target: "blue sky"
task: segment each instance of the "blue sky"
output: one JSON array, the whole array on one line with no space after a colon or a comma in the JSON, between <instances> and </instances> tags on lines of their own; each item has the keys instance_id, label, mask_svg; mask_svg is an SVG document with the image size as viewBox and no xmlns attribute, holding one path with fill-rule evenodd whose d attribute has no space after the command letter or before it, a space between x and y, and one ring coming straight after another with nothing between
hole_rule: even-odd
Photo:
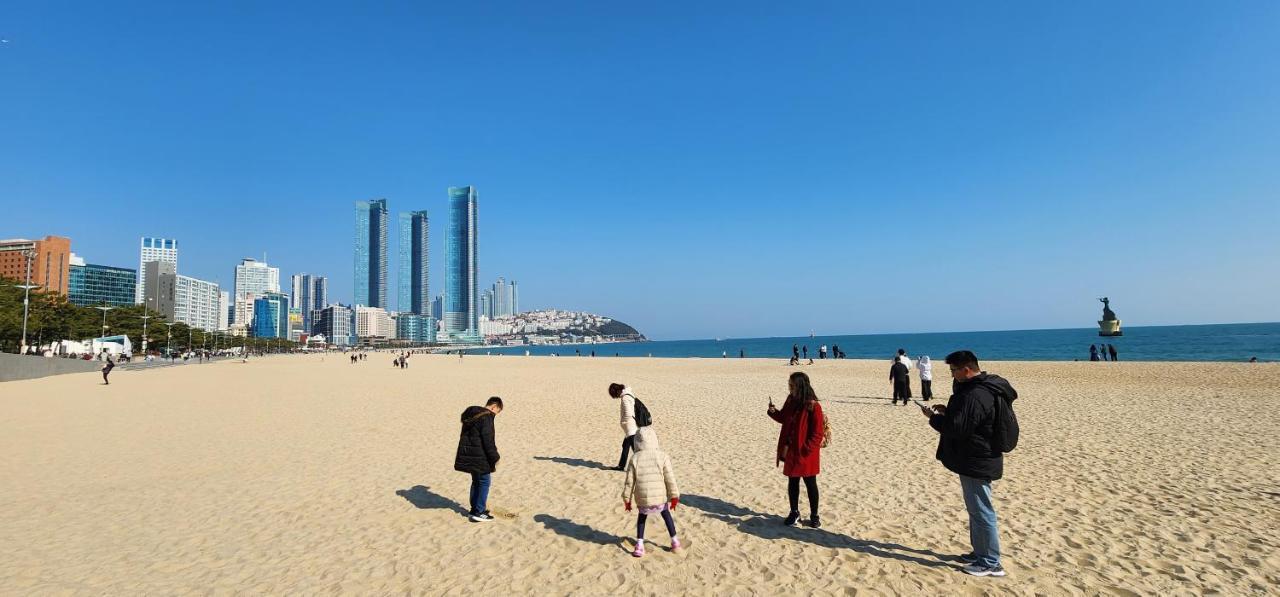
<instances>
[{"instance_id":1,"label":"blue sky","mask_svg":"<svg viewBox=\"0 0 1280 597\"><path fill-rule=\"evenodd\" d=\"M585 309L616 317L659 339L1090 326L1106 293L1127 325L1280 320L1280 2L730 3L147 3L29 2L0 7L0 11L0 237L65 235L89 262L136 267L139 235L179 238L181 272L230 285L239 258L264 254L287 275L303 271L330 276L332 300L352 298L353 201L385 196L393 212L426 209L432 217L432 294L441 291L447 186L470 184L479 188L481 280L503 276L521 283L522 306Z\"/></svg>"}]
</instances>

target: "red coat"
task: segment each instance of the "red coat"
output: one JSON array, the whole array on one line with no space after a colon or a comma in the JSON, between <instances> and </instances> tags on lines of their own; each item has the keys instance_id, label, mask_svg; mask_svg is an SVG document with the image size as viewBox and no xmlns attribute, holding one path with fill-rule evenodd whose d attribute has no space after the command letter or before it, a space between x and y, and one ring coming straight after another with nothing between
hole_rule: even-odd
<instances>
[{"instance_id":1,"label":"red coat","mask_svg":"<svg viewBox=\"0 0 1280 597\"><path fill-rule=\"evenodd\" d=\"M768 414L782 426L777 446L777 462L783 462L783 474L789 477L806 477L820 474L820 452L824 437L824 416L820 404L816 401L812 402L812 409L802 407L800 399L789 397L780 410Z\"/></svg>"}]
</instances>

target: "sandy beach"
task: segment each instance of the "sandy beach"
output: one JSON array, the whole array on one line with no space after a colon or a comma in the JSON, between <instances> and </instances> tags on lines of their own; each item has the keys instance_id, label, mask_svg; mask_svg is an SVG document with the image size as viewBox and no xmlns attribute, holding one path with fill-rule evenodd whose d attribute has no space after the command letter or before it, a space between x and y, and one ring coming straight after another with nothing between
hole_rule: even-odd
<instances>
[{"instance_id":1,"label":"sandy beach","mask_svg":"<svg viewBox=\"0 0 1280 597\"><path fill-rule=\"evenodd\" d=\"M91 372L0 385L0 591L6 594L611 594L1207 594L1265 594L1280 586L1280 401L1280 365L1136 363L983 363L1018 388L1022 439L995 490L1008 578L978 579L962 575L948 558L967 551L967 526L957 478L934 459L936 436L915 408L888 405L887 362L821 361L806 367L832 421L835 441L823 454L822 529L785 528L785 479L773 463L777 425L764 414L769 395L781 404L790 369L783 360L413 356L406 371L391 367L392 355L375 353L356 366L341 356L289 356L114 373L109 387ZM678 556L658 548L639 560L628 555L635 517L621 510L622 473L602 469L619 457L618 405L604 394L609 381L627 382L654 413L654 426L674 462L684 497L674 515L689 549ZM503 396L507 407L495 423L502 457L489 501L498 521L476 525L462 516L470 478L452 470L461 410L492 395ZM951 378L939 365L933 385L944 403ZM650 523L649 539L668 545L660 524Z\"/></svg>"}]
</instances>

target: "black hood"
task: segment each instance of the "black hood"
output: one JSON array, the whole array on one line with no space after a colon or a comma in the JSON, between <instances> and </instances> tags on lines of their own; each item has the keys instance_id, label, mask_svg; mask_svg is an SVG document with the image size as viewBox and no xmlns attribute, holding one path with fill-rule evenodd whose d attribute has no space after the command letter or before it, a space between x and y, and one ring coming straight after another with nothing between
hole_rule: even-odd
<instances>
[{"instance_id":1,"label":"black hood","mask_svg":"<svg viewBox=\"0 0 1280 597\"><path fill-rule=\"evenodd\" d=\"M464 425L472 423L481 417L492 413L487 408L480 406L470 406L461 414L461 421Z\"/></svg>"},{"instance_id":2,"label":"black hood","mask_svg":"<svg viewBox=\"0 0 1280 597\"><path fill-rule=\"evenodd\" d=\"M966 382L965 385L972 384L986 388L994 394L998 396L1002 396L1010 403L1017 398L1017 392L1006 379L996 375L983 372Z\"/></svg>"}]
</instances>

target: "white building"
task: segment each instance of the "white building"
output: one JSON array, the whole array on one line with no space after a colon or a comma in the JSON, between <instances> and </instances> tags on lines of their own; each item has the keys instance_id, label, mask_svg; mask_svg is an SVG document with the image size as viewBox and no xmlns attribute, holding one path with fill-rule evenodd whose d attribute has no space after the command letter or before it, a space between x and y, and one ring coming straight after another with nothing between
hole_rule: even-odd
<instances>
[{"instance_id":1,"label":"white building","mask_svg":"<svg viewBox=\"0 0 1280 597\"><path fill-rule=\"evenodd\" d=\"M226 309L222 299L227 294L222 292L218 284L181 275L177 275L174 320L206 331L215 331L226 328L219 325L225 325Z\"/></svg>"},{"instance_id":2,"label":"white building","mask_svg":"<svg viewBox=\"0 0 1280 597\"><path fill-rule=\"evenodd\" d=\"M140 243L140 255L135 292L135 304L142 304L145 293L145 278L143 274L145 263L156 261L172 263L176 272L177 268L178 246L177 240L147 237L142 237Z\"/></svg>"},{"instance_id":3,"label":"white building","mask_svg":"<svg viewBox=\"0 0 1280 597\"><path fill-rule=\"evenodd\" d=\"M265 261L260 261L250 258L244 258L240 264L235 267L235 309L233 322L249 324L253 318L253 301L268 292L280 293L280 270L269 266Z\"/></svg>"},{"instance_id":4,"label":"white building","mask_svg":"<svg viewBox=\"0 0 1280 597\"><path fill-rule=\"evenodd\" d=\"M368 307L358 305L355 307L356 335L360 338L372 338L395 339L395 326L392 318L384 308Z\"/></svg>"},{"instance_id":5,"label":"white building","mask_svg":"<svg viewBox=\"0 0 1280 597\"><path fill-rule=\"evenodd\" d=\"M491 320L483 316L480 320L480 333L484 336L508 335L513 333L514 328L510 320Z\"/></svg>"},{"instance_id":6,"label":"white building","mask_svg":"<svg viewBox=\"0 0 1280 597\"><path fill-rule=\"evenodd\" d=\"M219 296L218 331L224 331L228 329L230 320L229 319L230 313L229 308L231 304L228 291L220 291Z\"/></svg>"}]
</instances>

